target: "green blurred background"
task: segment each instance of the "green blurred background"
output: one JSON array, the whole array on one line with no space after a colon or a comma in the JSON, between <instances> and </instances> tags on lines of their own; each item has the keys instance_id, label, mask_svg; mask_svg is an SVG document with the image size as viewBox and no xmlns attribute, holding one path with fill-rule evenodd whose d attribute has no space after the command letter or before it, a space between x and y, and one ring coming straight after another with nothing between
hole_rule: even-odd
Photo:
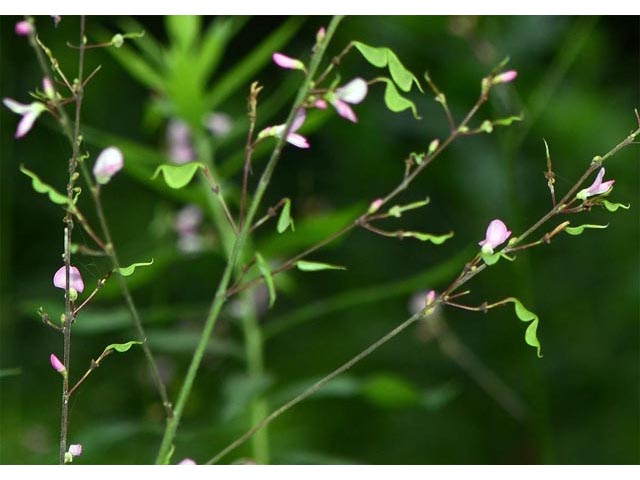
<instances>
[{"instance_id":1,"label":"green blurred background","mask_svg":"<svg viewBox=\"0 0 640 480\"><path fill-rule=\"evenodd\" d=\"M384 226L457 235L442 246L390 239L357 230L309 258L348 266L348 271L294 272L279 277L278 303L258 318L264 335L264 375L248 377L238 303L225 308L197 380L177 437L174 462L188 455L202 463L251 425L250 404L260 398L273 408L383 335L409 315L408 303L415 292L446 287L475 250L490 219L503 218L516 236L551 207L546 185L543 137L550 145L560 196L572 185L594 155L606 153L635 126L633 110L639 103L638 17L353 17L343 20L328 54L336 55L351 39L391 48L420 79L426 69L446 94L454 116L460 120L478 96L480 80L507 54L520 75L512 85L498 87L476 120L525 112L524 122L486 135L459 140L429 167L400 199L409 202L430 195L431 204ZM633 145L607 163L607 178L617 179L612 198L633 208L613 214L598 209L581 215L577 223L609 223L609 228L574 237L560 236L551 244L520 255L515 263L503 262L472 281L469 304L515 295L540 316L541 360L523 341L523 325L508 308L484 314L449 309L439 312L430 325L416 325L270 426L268 437L271 463L479 464L544 463L638 463L640 450L639 353L639 154ZM104 190L104 205L123 264L155 258L155 264L131 278L130 285L174 400L224 263L224 249L209 214L200 229L205 249L187 255L178 249L171 219L182 206L195 201L208 213L207 199L197 182L178 194L149 179L155 165L166 161L166 120L182 116L210 149L234 209L246 132L245 101L252 80L263 84L257 127L283 122L302 75L275 67L269 58L274 50L307 60L318 27L328 24L329 17L204 18L193 37L162 17L88 17L89 43L107 40L116 32L146 30L147 36L120 49L89 50L86 71L103 66L86 90L83 129L92 157L112 143L125 150L126 168ZM0 115L0 282L0 462L5 463L54 463L58 455L60 380L49 365L49 352L62 353L61 336L41 324L36 309L42 305L55 319L63 309L63 295L50 284L62 251L62 210L34 192L18 168L21 163L63 191L69 147L50 118L42 118L24 140L12 140L17 117L4 107ZM286 148L262 209L289 195L297 229L278 236L273 222L258 230L255 245L269 261L282 261L338 229L399 182L407 153L424 151L431 140L447 136L446 120L431 94L410 93L423 119L385 110L382 87L376 84L356 111L360 121L352 125L331 111L311 113L303 130L313 147L307 151ZM72 398L69 441L85 445L79 463L151 463L162 433L162 410L148 377L141 349L109 357ZM72 334L73 377L108 344L136 338L116 282L110 281L80 317ZM28 41L12 32L18 17L0 18L1 94L24 102L42 78ZM70 78L76 70L77 52L64 45L77 42L79 18L65 16L56 30L49 17L38 17L37 26ZM198 123L204 112L226 112L234 122L226 137L208 137ZM75 256L88 290L108 271L108 263L97 257ZM343 80L380 75L353 51L338 68ZM265 162L268 147L257 151L252 186ZM224 460L254 457L250 442ZM79 202L92 223L97 224L89 194ZM91 241L77 229L76 242Z\"/></svg>"}]
</instances>

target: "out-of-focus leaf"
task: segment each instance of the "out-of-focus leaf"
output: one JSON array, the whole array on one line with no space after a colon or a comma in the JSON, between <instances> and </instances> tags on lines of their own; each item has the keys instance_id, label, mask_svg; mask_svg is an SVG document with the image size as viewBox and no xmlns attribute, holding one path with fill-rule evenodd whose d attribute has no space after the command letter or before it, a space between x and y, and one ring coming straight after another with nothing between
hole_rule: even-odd
<instances>
[{"instance_id":1,"label":"out-of-focus leaf","mask_svg":"<svg viewBox=\"0 0 640 480\"><path fill-rule=\"evenodd\" d=\"M134 263L126 267L122 267L118 269L118 273L119 273L123 276L127 277L130 276L135 272L136 268L144 266L148 266L153 264L153 259L150 260L152 261L146 262L142 262Z\"/></svg>"},{"instance_id":2,"label":"out-of-focus leaf","mask_svg":"<svg viewBox=\"0 0 640 480\"><path fill-rule=\"evenodd\" d=\"M270 309L274 304L276 299L276 290L269 265L258 251L255 255L258 268L264 279L268 289L269 295L269 305Z\"/></svg>"},{"instance_id":3,"label":"out-of-focus leaf","mask_svg":"<svg viewBox=\"0 0 640 480\"><path fill-rule=\"evenodd\" d=\"M22 369L18 367L14 368L12 368L0 369L0 379L13 376L17 376L22 374Z\"/></svg>"},{"instance_id":4,"label":"out-of-focus leaf","mask_svg":"<svg viewBox=\"0 0 640 480\"><path fill-rule=\"evenodd\" d=\"M345 374L337 377L329 382L324 387L313 394L309 399L330 398L345 398L354 397L361 394L362 388L362 384L361 380L349 374ZM320 380L323 377L311 377L294 383L277 390L269 396L270 402L274 404L281 404L300 394Z\"/></svg>"},{"instance_id":5,"label":"out-of-focus leaf","mask_svg":"<svg viewBox=\"0 0 640 480\"><path fill-rule=\"evenodd\" d=\"M303 22L302 17L292 17L287 20L261 43L255 46L249 54L241 60L230 70L215 82L212 88L208 93L203 101L207 108L213 110L237 90L245 87L258 70L270 62L273 52L278 50L288 42L301 26Z\"/></svg>"},{"instance_id":6,"label":"out-of-focus leaf","mask_svg":"<svg viewBox=\"0 0 640 480\"><path fill-rule=\"evenodd\" d=\"M295 264L298 269L302 271L309 272L325 270L346 270L346 267L340 266L324 263L299 260Z\"/></svg>"},{"instance_id":7,"label":"out-of-focus leaf","mask_svg":"<svg viewBox=\"0 0 640 480\"><path fill-rule=\"evenodd\" d=\"M366 399L377 406L385 408L404 408L418 405L422 399L421 392L410 383L404 379L395 375L389 374L377 374L366 380L363 385L363 394Z\"/></svg>"},{"instance_id":8,"label":"out-of-focus leaf","mask_svg":"<svg viewBox=\"0 0 640 480\"><path fill-rule=\"evenodd\" d=\"M122 17L118 19L118 25L123 32L136 32L145 31L145 35L135 40L135 46L139 47L145 58L149 63L154 65L155 67L162 68L164 64L165 51L160 43L149 31L145 30L145 27L134 19L130 17Z\"/></svg>"},{"instance_id":9,"label":"out-of-focus leaf","mask_svg":"<svg viewBox=\"0 0 640 480\"><path fill-rule=\"evenodd\" d=\"M420 400L420 404L425 408L429 410L437 410L442 408L448 404L460 394L460 388L455 384L451 382L448 382L443 384L439 385L423 390L421 399Z\"/></svg>"},{"instance_id":10,"label":"out-of-focus leaf","mask_svg":"<svg viewBox=\"0 0 640 480\"><path fill-rule=\"evenodd\" d=\"M205 166L199 162L192 162L181 165L177 165L165 164L158 166L151 178L154 179L161 173L162 173L166 183L170 187L174 189L179 189L184 187L189 183L190 183L196 173L199 169L204 170Z\"/></svg>"},{"instance_id":11,"label":"out-of-focus leaf","mask_svg":"<svg viewBox=\"0 0 640 480\"><path fill-rule=\"evenodd\" d=\"M236 29L234 24L238 23L238 19L234 18L216 18L209 26L203 35L198 55L198 59L196 67L197 71L197 75L206 80L215 70L220 61L228 43Z\"/></svg>"},{"instance_id":12,"label":"out-of-focus leaf","mask_svg":"<svg viewBox=\"0 0 640 480\"><path fill-rule=\"evenodd\" d=\"M271 378L267 376L258 376L236 375L228 379L225 383L224 388L225 403L222 409L222 417L223 421L228 421L244 411L252 401L266 392L273 382Z\"/></svg>"},{"instance_id":13,"label":"out-of-focus leaf","mask_svg":"<svg viewBox=\"0 0 640 480\"><path fill-rule=\"evenodd\" d=\"M169 329L147 329L147 338L154 351L171 354L191 355L200 340L200 331L193 331ZM241 346L227 339L220 339L213 336L207 344L206 351L208 355L227 356L239 360L244 359L244 351Z\"/></svg>"},{"instance_id":14,"label":"out-of-focus leaf","mask_svg":"<svg viewBox=\"0 0 640 480\"><path fill-rule=\"evenodd\" d=\"M198 15L167 15L165 18L165 23L168 35L172 46L184 51L189 49L194 45L198 38L201 26L201 17Z\"/></svg>"},{"instance_id":15,"label":"out-of-focus leaf","mask_svg":"<svg viewBox=\"0 0 640 480\"><path fill-rule=\"evenodd\" d=\"M49 199L54 203L60 205L67 205L68 201L67 196L63 195L55 190L54 188L40 180L38 176L33 172L32 172L22 165L20 167L20 171L32 179L32 187L36 192L48 195Z\"/></svg>"},{"instance_id":16,"label":"out-of-focus leaf","mask_svg":"<svg viewBox=\"0 0 640 480\"><path fill-rule=\"evenodd\" d=\"M574 236L579 235L583 233L585 229L603 229L608 227L608 225L585 224L580 226L574 227L566 227L564 231L565 231L569 234Z\"/></svg>"}]
</instances>

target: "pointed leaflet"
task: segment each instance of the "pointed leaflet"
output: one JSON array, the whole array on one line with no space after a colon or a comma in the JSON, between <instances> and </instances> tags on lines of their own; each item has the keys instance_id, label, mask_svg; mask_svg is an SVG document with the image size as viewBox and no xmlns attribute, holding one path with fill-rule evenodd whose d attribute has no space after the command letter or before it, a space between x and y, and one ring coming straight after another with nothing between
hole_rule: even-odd
<instances>
[{"instance_id":1,"label":"pointed leaflet","mask_svg":"<svg viewBox=\"0 0 640 480\"><path fill-rule=\"evenodd\" d=\"M539 321L539 317L534 313L524 307L520 300L514 297L512 297L505 300L514 304L516 316L523 322L531 322L525 332L525 342L529 345L537 349L537 353L538 357L542 357L541 352L541 345L537 337L537 329Z\"/></svg>"},{"instance_id":2,"label":"pointed leaflet","mask_svg":"<svg viewBox=\"0 0 640 480\"><path fill-rule=\"evenodd\" d=\"M630 204L624 205L626 204L616 203L610 202L606 200L602 200L602 203L609 212L615 212L620 208L627 210L630 208Z\"/></svg>"},{"instance_id":3,"label":"pointed leaflet","mask_svg":"<svg viewBox=\"0 0 640 480\"><path fill-rule=\"evenodd\" d=\"M199 162L191 162L181 165L175 165L165 164L158 166L151 178L154 179L161 173L162 173L166 183L170 187L174 189L180 189L187 185L192 179L198 170L199 169L205 170L205 166Z\"/></svg>"},{"instance_id":4,"label":"pointed leaflet","mask_svg":"<svg viewBox=\"0 0 640 480\"><path fill-rule=\"evenodd\" d=\"M120 353L123 353L127 351L134 345L140 345L144 342L138 341L130 341L125 343L119 344L111 344L106 347L105 348L103 354L110 350L114 350Z\"/></svg>"},{"instance_id":5,"label":"pointed leaflet","mask_svg":"<svg viewBox=\"0 0 640 480\"><path fill-rule=\"evenodd\" d=\"M566 227L565 230L568 234L576 236L577 235L579 235L583 233L585 229L589 228L589 229L593 228L594 229L603 229L608 227L608 225L585 224L577 227Z\"/></svg>"},{"instance_id":6,"label":"pointed leaflet","mask_svg":"<svg viewBox=\"0 0 640 480\"><path fill-rule=\"evenodd\" d=\"M35 191L43 194L47 194L50 200L54 203L60 205L66 205L68 200L66 196L58 192L51 186L41 181L37 175L21 165L20 167L20 171L32 179L32 186Z\"/></svg>"},{"instance_id":7,"label":"pointed leaflet","mask_svg":"<svg viewBox=\"0 0 640 480\"><path fill-rule=\"evenodd\" d=\"M122 267L116 270L123 276L131 276L135 271L136 267L148 266L154 263L152 258L151 261L147 262L141 262L132 264L126 267Z\"/></svg>"},{"instance_id":8,"label":"pointed leaflet","mask_svg":"<svg viewBox=\"0 0 640 480\"><path fill-rule=\"evenodd\" d=\"M275 302L276 298L276 290L272 276L271 271L268 264L265 260L260 253L256 252L255 256L258 268L265 280L269 294L269 307L271 308Z\"/></svg>"},{"instance_id":9,"label":"pointed leaflet","mask_svg":"<svg viewBox=\"0 0 640 480\"><path fill-rule=\"evenodd\" d=\"M293 221L290 215L290 207L291 203L290 199L286 198L277 223L277 229L278 233L284 233L290 225L292 231L295 230Z\"/></svg>"},{"instance_id":10,"label":"pointed leaflet","mask_svg":"<svg viewBox=\"0 0 640 480\"><path fill-rule=\"evenodd\" d=\"M410 231L406 232L402 232L404 237L410 237L415 238L421 241L429 241L435 245L439 245L441 244L454 235L454 232L450 232L446 234L440 235L436 235L425 233Z\"/></svg>"},{"instance_id":11,"label":"pointed leaflet","mask_svg":"<svg viewBox=\"0 0 640 480\"><path fill-rule=\"evenodd\" d=\"M391 216L398 218L401 216L404 211L420 208L429 204L431 198L427 197L425 200L413 202L409 204L403 205L396 205L390 208L387 213Z\"/></svg>"},{"instance_id":12,"label":"pointed leaflet","mask_svg":"<svg viewBox=\"0 0 640 480\"><path fill-rule=\"evenodd\" d=\"M391 76L400 89L406 92L409 92L413 83L415 83L419 90L423 91L416 77L407 69L404 66L393 51L385 47L372 47L361 42L355 41L352 43L360 52L367 61L374 66L380 68L388 66Z\"/></svg>"},{"instance_id":13,"label":"pointed leaflet","mask_svg":"<svg viewBox=\"0 0 640 480\"><path fill-rule=\"evenodd\" d=\"M332 270L346 270L346 267L329 264L318 262L314 262L299 260L295 264L298 269L302 271L309 271Z\"/></svg>"},{"instance_id":14,"label":"pointed leaflet","mask_svg":"<svg viewBox=\"0 0 640 480\"><path fill-rule=\"evenodd\" d=\"M391 80L381 76L379 80L380 80L386 83L384 98L385 104L390 111L398 113L410 108L411 109L415 119L421 119L417 112L417 109L414 103L407 99L402 97Z\"/></svg>"}]
</instances>

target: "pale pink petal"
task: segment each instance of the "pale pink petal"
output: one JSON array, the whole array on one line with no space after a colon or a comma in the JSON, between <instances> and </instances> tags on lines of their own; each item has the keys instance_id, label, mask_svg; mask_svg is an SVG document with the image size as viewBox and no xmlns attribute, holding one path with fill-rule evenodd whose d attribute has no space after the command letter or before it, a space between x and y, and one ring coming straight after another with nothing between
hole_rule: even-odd
<instances>
[{"instance_id":1,"label":"pale pink petal","mask_svg":"<svg viewBox=\"0 0 640 480\"><path fill-rule=\"evenodd\" d=\"M500 219L495 219L488 226L485 239L479 243L487 252L492 253L493 249L505 242L511 234L504 223Z\"/></svg>"},{"instance_id":2,"label":"pale pink petal","mask_svg":"<svg viewBox=\"0 0 640 480\"><path fill-rule=\"evenodd\" d=\"M20 36L26 36L30 35L33 31L33 27L29 21L23 20L24 21L17 22L15 26L15 33Z\"/></svg>"},{"instance_id":3,"label":"pale pink petal","mask_svg":"<svg viewBox=\"0 0 640 480\"><path fill-rule=\"evenodd\" d=\"M194 460L189 458L185 458L178 463L178 465L197 465L197 464Z\"/></svg>"},{"instance_id":4,"label":"pale pink petal","mask_svg":"<svg viewBox=\"0 0 640 480\"><path fill-rule=\"evenodd\" d=\"M497 75L493 78L493 83L496 84L503 83L507 83L512 81L516 78L518 74L516 70L510 70L501 73Z\"/></svg>"},{"instance_id":5,"label":"pale pink petal","mask_svg":"<svg viewBox=\"0 0 640 480\"><path fill-rule=\"evenodd\" d=\"M70 270L69 274L70 278L70 287L80 294L84 289L84 285L83 280L79 271L75 266L70 266ZM66 271L65 266L58 269L54 276L53 281L54 286L58 288L65 289L66 283Z\"/></svg>"},{"instance_id":6,"label":"pale pink petal","mask_svg":"<svg viewBox=\"0 0 640 480\"><path fill-rule=\"evenodd\" d=\"M22 118L18 124L17 129L15 134L15 138L21 138L29 132L38 116L40 114L35 112L31 111L22 116Z\"/></svg>"},{"instance_id":7,"label":"pale pink petal","mask_svg":"<svg viewBox=\"0 0 640 480\"><path fill-rule=\"evenodd\" d=\"M318 99L314 102L314 106L319 109L323 110L327 108L327 104L326 100L322 99Z\"/></svg>"},{"instance_id":8,"label":"pale pink petal","mask_svg":"<svg viewBox=\"0 0 640 480\"><path fill-rule=\"evenodd\" d=\"M179 235L185 235L198 233L196 232L203 219L203 212L197 205L188 205L180 210L176 215L174 219L174 228Z\"/></svg>"},{"instance_id":9,"label":"pale pink petal","mask_svg":"<svg viewBox=\"0 0 640 480\"><path fill-rule=\"evenodd\" d=\"M615 182L615 180L608 180L610 181L602 182L598 190L595 194L602 194L608 192L612 187Z\"/></svg>"},{"instance_id":10,"label":"pale pink petal","mask_svg":"<svg viewBox=\"0 0 640 480\"><path fill-rule=\"evenodd\" d=\"M339 115L355 123L357 122L357 118L355 113L347 103L341 100L337 99L332 102Z\"/></svg>"},{"instance_id":11,"label":"pale pink petal","mask_svg":"<svg viewBox=\"0 0 640 480\"><path fill-rule=\"evenodd\" d=\"M96 179L99 184L107 184L115 174L124 167L124 159L121 150L116 147L108 147L99 154L93 169L93 173Z\"/></svg>"},{"instance_id":12,"label":"pale pink petal","mask_svg":"<svg viewBox=\"0 0 640 480\"><path fill-rule=\"evenodd\" d=\"M295 115L291 125L290 133L294 133L295 132L304 124L306 117L306 113L305 109L300 108L302 109L298 109Z\"/></svg>"},{"instance_id":13,"label":"pale pink petal","mask_svg":"<svg viewBox=\"0 0 640 480\"><path fill-rule=\"evenodd\" d=\"M72 444L71 446L70 444L68 451L72 456L76 457L81 455L82 453L82 445L80 444Z\"/></svg>"},{"instance_id":14,"label":"pale pink petal","mask_svg":"<svg viewBox=\"0 0 640 480\"><path fill-rule=\"evenodd\" d=\"M23 104L14 100L10 98L3 98L3 104L13 112L20 115L23 115L31 110L30 105Z\"/></svg>"},{"instance_id":15,"label":"pale pink petal","mask_svg":"<svg viewBox=\"0 0 640 480\"><path fill-rule=\"evenodd\" d=\"M47 98L53 98L54 96L55 91L52 83L49 77L45 76L43 79L42 86L43 84L43 90Z\"/></svg>"},{"instance_id":16,"label":"pale pink petal","mask_svg":"<svg viewBox=\"0 0 640 480\"><path fill-rule=\"evenodd\" d=\"M300 60L289 57L280 53L274 53L272 57L273 61L279 66L283 68L291 69L304 70L304 64Z\"/></svg>"},{"instance_id":17,"label":"pale pink petal","mask_svg":"<svg viewBox=\"0 0 640 480\"><path fill-rule=\"evenodd\" d=\"M432 304L435 301L436 293L434 290L430 290L427 294L426 299L426 305L428 306Z\"/></svg>"},{"instance_id":18,"label":"pale pink petal","mask_svg":"<svg viewBox=\"0 0 640 480\"><path fill-rule=\"evenodd\" d=\"M357 77L359 78L355 78L345 85L335 90L336 96L342 101L353 104L357 104L363 101L367 95L368 89L367 83L364 79Z\"/></svg>"},{"instance_id":19,"label":"pale pink petal","mask_svg":"<svg viewBox=\"0 0 640 480\"><path fill-rule=\"evenodd\" d=\"M310 145L305 137L296 133L291 133L287 136L286 141L292 144L297 147L306 149L310 147Z\"/></svg>"}]
</instances>

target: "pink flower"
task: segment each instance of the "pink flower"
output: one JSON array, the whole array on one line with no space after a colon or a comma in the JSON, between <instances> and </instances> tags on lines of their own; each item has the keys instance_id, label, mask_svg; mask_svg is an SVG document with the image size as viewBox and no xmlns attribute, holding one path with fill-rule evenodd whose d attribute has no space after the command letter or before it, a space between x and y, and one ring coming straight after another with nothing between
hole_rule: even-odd
<instances>
[{"instance_id":1,"label":"pink flower","mask_svg":"<svg viewBox=\"0 0 640 480\"><path fill-rule=\"evenodd\" d=\"M489 225L486 232L486 238L478 244L482 246L482 252L488 254L493 254L493 249L505 242L511 234L504 223L498 219L494 219Z\"/></svg>"},{"instance_id":2,"label":"pink flower","mask_svg":"<svg viewBox=\"0 0 640 480\"><path fill-rule=\"evenodd\" d=\"M303 62L297 59L292 58L277 52L273 54L272 58L275 63L282 68L291 69L301 70L305 71L305 67Z\"/></svg>"},{"instance_id":3,"label":"pink flower","mask_svg":"<svg viewBox=\"0 0 640 480\"><path fill-rule=\"evenodd\" d=\"M330 94L326 97L335 108L339 115L353 122L357 122L357 118L354 112L348 104L358 104L363 101L367 94L368 88L366 81L361 78L357 77L342 87L338 88L333 94Z\"/></svg>"},{"instance_id":4,"label":"pink flower","mask_svg":"<svg viewBox=\"0 0 640 480\"><path fill-rule=\"evenodd\" d=\"M45 76L43 79L42 86L43 84L43 90L47 98L52 99L53 99L55 94L55 90L51 81L49 77Z\"/></svg>"},{"instance_id":5,"label":"pink flower","mask_svg":"<svg viewBox=\"0 0 640 480\"><path fill-rule=\"evenodd\" d=\"M306 118L306 113L304 109L298 109L293 120L289 133L287 134L286 141L300 148L309 148L310 146L306 138L296 132L303 124ZM281 125L271 126L264 129L259 133L257 139L259 140L271 136L281 138L285 130L286 124Z\"/></svg>"},{"instance_id":6,"label":"pink flower","mask_svg":"<svg viewBox=\"0 0 640 480\"><path fill-rule=\"evenodd\" d=\"M436 297L436 293L434 290L430 290L427 294L426 299L426 305L429 306L434 303Z\"/></svg>"},{"instance_id":7,"label":"pink flower","mask_svg":"<svg viewBox=\"0 0 640 480\"><path fill-rule=\"evenodd\" d=\"M75 266L70 266L70 288L78 293L82 293L84 289L84 285L83 280L79 271ZM54 286L58 288L65 289L66 285L66 279L65 266L58 269L54 276L53 281Z\"/></svg>"},{"instance_id":8,"label":"pink flower","mask_svg":"<svg viewBox=\"0 0 640 480\"><path fill-rule=\"evenodd\" d=\"M15 135L15 138L21 138L29 132L35 121L40 115L43 112L47 110L47 106L40 102L34 102L28 105L20 103L10 98L4 98L3 101L4 105L12 111L22 116L22 118L18 125Z\"/></svg>"},{"instance_id":9,"label":"pink flower","mask_svg":"<svg viewBox=\"0 0 640 480\"><path fill-rule=\"evenodd\" d=\"M319 109L323 110L327 108L327 102L323 99L316 99L313 103L314 107Z\"/></svg>"},{"instance_id":10,"label":"pink flower","mask_svg":"<svg viewBox=\"0 0 640 480\"><path fill-rule=\"evenodd\" d=\"M80 444L73 444L69 446L68 453L72 455L74 457L80 456L82 453L82 445Z\"/></svg>"},{"instance_id":11,"label":"pink flower","mask_svg":"<svg viewBox=\"0 0 640 480\"><path fill-rule=\"evenodd\" d=\"M51 366L58 372L62 374L66 373L66 369L63 363L58 359L56 355L52 353L50 357Z\"/></svg>"},{"instance_id":12,"label":"pink flower","mask_svg":"<svg viewBox=\"0 0 640 480\"><path fill-rule=\"evenodd\" d=\"M124 164L123 154L122 154L121 150L116 147L108 147L99 154L93 169L93 173L96 179L99 184L107 184L115 174L123 168Z\"/></svg>"},{"instance_id":13,"label":"pink flower","mask_svg":"<svg viewBox=\"0 0 640 480\"><path fill-rule=\"evenodd\" d=\"M181 120L176 119L169 122L167 128L167 142L169 149L169 156L172 163L181 164L187 163L195 159L195 154L193 150L190 130L188 125Z\"/></svg>"},{"instance_id":14,"label":"pink flower","mask_svg":"<svg viewBox=\"0 0 640 480\"><path fill-rule=\"evenodd\" d=\"M492 82L493 84L508 83L512 81L516 78L518 74L516 70L508 70L510 71L506 71L499 74L494 77Z\"/></svg>"},{"instance_id":15,"label":"pink flower","mask_svg":"<svg viewBox=\"0 0 640 480\"><path fill-rule=\"evenodd\" d=\"M24 21L17 22L15 26L15 33L20 36L27 36L33 33L34 29L32 24L26 20L22 20Z\"/></svg>"},{"instance_id":16,"label":"pink flower","mask_svg":"<svg viewBox=\"0 0 640 480\"><path fill-rule=\"evenodd\" d=\"M326 33L325 27L320 27L316 35L316 42L319 43L325 39Z\"/></svg>"},{"instance_id":17,"label":"pink flower","mask_svg":"<svg viewBox=\"0 0 640 480\"><path fill-rule=\"evenodd\" d=\"M371 202L371 203L368 210L368 214L373 214L377 212L384 203L384 201L382 198L378 198Z\"/></svg>"},{"instance_id":18,"label":"pink flower","mask_svg":"<svg viewBox=\"0 0 640 480\"><path fill-rule=\"evenodd\" d=\"M197 464L193 459L189 458L185 458L179 462L178 465L197 465Z\"/></svg>"},{"instance_id":19,"label":"pink flower","mask_svg":"<svg viewBox=\"0 0 640 480\"><path fill-rule=\"evenodd\" d=\"M608 193L611 189L616 180L611 180L604 182L602 182L605 173L605 169L601 168L598 173L592 185L586 189L581 190L577 195L577 198L581 200L585 200L586 198L597 195Z\"/></svg>"}]
</instances>

